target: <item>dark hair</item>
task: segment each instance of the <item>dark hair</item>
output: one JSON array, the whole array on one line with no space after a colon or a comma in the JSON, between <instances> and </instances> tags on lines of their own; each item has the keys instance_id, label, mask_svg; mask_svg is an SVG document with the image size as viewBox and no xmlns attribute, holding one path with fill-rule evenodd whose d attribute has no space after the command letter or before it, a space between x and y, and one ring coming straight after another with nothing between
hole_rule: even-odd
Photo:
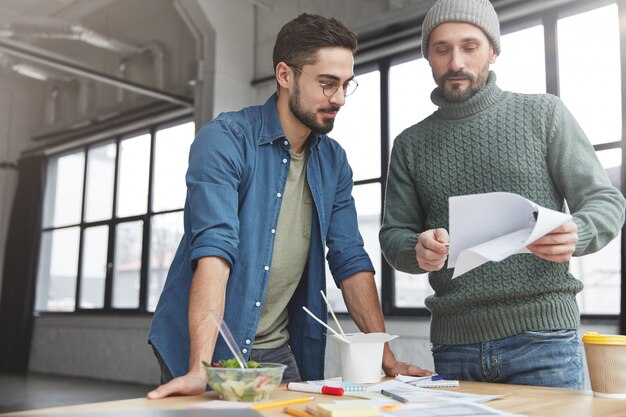
<instances>
[{"instance_id":1,"label":"dark hair","mask_svg":"<svg viewBox=\"0 0 626 417\"><path fill-rule=\"evenodd\" d=\"M354 53L357 47L357 37L346 25L334 18L327 18L322 16L303 13L283 26L277 36L273 51L273 58L274 72L279 61L300 67L316 63L318 50L327 47L343 47L349 49Z\"/></svg>"}]
</instances>

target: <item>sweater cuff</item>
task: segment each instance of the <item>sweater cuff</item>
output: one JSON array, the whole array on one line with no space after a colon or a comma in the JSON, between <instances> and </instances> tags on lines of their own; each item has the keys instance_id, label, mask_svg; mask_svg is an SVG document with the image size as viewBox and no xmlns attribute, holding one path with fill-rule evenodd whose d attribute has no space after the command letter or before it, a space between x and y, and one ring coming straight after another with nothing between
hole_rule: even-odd
<instances>
[{"instance_id":1,"label":"sweater cuff","mask_svg":"<svg viewBox=\"0 0 626 417\"><path fill-rule=\"evenodd\" d=\"M415 248L418 240L419 234L413 234L406 238L405 238L396 256L396 265L398 270L414 274L420 274L426 272L419 267L417 262Z\"/></svg>"},{"instance_id":2,"label":"sweater cuff","mask_svg":"<svg viewBox=\"0 0 626 417\"><path fill-rule=\"evenodd\" d=\"M585 248L586 249L593 237L592 229L589 224L585 222L580 218L574 215L572 219L577 226L577 231L578 239L575 247L574 256L579 256L579 254L584 253Z\"/></svg>"}]
</instances>

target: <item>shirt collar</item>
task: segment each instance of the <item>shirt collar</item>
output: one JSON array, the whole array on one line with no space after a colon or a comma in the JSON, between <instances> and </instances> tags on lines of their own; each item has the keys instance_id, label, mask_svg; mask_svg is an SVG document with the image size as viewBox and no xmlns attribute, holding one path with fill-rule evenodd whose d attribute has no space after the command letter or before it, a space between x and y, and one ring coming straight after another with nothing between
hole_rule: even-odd
<instances>
[{"instance_id":1,"label":"shirt collar","mask_svg":"<svg viewBox=\"0 0 626 417\"><path fill-rule=\"evenodd\" d=\"M262 107L262 125L261 132L258 139L258 145L266 144L275 140L286 137L279 118L276 105L277 95L275 92L265 103ZM312 132L307 142L308 146L316 146L324 135L319 134Z\"/></svg>"}]
</instances>

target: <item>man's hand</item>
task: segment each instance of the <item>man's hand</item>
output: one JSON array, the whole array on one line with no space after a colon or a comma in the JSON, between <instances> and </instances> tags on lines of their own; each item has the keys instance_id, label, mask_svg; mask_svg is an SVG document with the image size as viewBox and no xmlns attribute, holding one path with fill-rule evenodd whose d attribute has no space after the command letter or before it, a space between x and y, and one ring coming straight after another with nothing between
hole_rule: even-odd
<instances>
[{"instance_id":1,"label":"man's hand","mask_svg":"<svg viewBox=\"0 0 626 417\"><path fill-rule=\"evenodd\" d=\"M536 241L527 247L533 254L543 259L554 262L564 262L570 260L573 254L578 239L576 223L569 219L567 222Z\"/></svg>"},{"instance_id":2,"label":"man's hand","mask_svg":"<svg viewBox=\"0 0 626 417\"><path fill-rule=\"evenodd\" d=\"M394 377L399 374L410 376L427 376L434 375L434 372L429 371L412 364L398 361L390 348L388 343L385 343L383 354L383 362L382 366L386 375Z\"/></svg>"},{"instance_id":3,"label":"man's hand","mask_svg":"<svg viewBox=\"0 0 626 417\"><path fill-rule=\"evenodd\" d=\"M416 259L420 268L428 272L437 271L443 268L448 255L448 248L443 244L449 242L449 236L447 231L441 227L437 229L431 229L424 232L419 235L418 241L415 247L416 255Z\"/></svg>"},{"instance_id":4,"label":"man's hand","mask_svg":"<svg viewBox=\"0 0 626 417\"><path fill-rule=\"evenodd\" d=\"M192 395L201 394L205 392L207 381L206 373L196 374L189 373L183 376L172 379L171 381L158 387L147 394L147 399L159 399L167 397L171 395Z\"/></svg>"},{"instance_id":5,"label":"man's hand","mask_svg":"<svg viewBox=\"0 0 626 417\"><path fill-rule=\"evenodd\" d=\"M394 377L399 374L403 375L412 376L430 376L435 374L428 370L426 370L415 365L404 362L396 361L392 364L383 368L386 375Z\"/></svg>"}]
</instances>

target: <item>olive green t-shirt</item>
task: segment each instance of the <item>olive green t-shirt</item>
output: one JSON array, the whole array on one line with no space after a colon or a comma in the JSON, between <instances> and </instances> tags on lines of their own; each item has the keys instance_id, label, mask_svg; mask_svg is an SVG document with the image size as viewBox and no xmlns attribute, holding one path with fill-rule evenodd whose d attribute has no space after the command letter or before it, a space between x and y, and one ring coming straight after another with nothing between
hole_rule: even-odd
<instances>
[{"instance_id":1,"label":"olive green t-shirt","mask_svg":"<svg viewBox=\"0 0 626 417\"><path fill-rule=\"evenodd\" d=\"M275 234L275 239L269 283L253 347L259 349L264 349L280 347L288 342L289 336L287 331L288 317L287 306L296 289L308 260L310 244L310 236L312 216L312 197L306 178L306 151L300 154L291 153L291 161Z\"/></svg>"}]
</instances>

